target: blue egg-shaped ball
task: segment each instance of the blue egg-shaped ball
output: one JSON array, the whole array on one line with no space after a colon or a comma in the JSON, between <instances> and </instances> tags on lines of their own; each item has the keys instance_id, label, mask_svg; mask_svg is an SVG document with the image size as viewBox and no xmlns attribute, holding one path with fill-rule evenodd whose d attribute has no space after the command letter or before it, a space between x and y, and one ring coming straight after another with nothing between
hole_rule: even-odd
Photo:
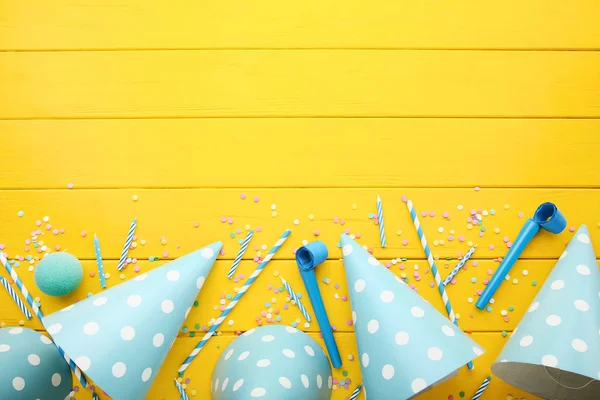
<instances>
[{"instance_id":1,"label":"blue egg-shaped ball","mask_svg":"<svg viewBox=\"0 0 600 400\"><path fill-rule=\"evenodd\" d=\"M79 285L83 278L83 268L81 263L77 258L70 254L61 252L47 254L38 264L35 270L34 276L35 282L39 289L44 293L51 296L65 296L73 292Z\"/></svg>"},{"instance_id":2,"label":"blue egg-shaped ball","mask_svg":"<svg viewBox=\"0 0 600 400\"><path fill-rule=\"evenodd\" d=\"M37 399L50 400L64 400L72 390L72 378L69 366L60 354L57 348L51 340L37 332L26 328L14 327L0 328L0 399L21 400L33 400Z\"/></svg>"},{"instance_id":3,"label":"blue egg-shaped ball","mask_svg":"<svg viewBox=\"0 0 600 400\"><path fill-rule=\"evenodd\" d=\"M213 400L251 400L259 398L265 400L329 400L331 396L332 381L331 368L328 358L317 342L305 333L291 327L279 325L269 325L247 331L235 340L223 351L214 370L211 382L211 394Z\"/></svg>"}]
</instances>

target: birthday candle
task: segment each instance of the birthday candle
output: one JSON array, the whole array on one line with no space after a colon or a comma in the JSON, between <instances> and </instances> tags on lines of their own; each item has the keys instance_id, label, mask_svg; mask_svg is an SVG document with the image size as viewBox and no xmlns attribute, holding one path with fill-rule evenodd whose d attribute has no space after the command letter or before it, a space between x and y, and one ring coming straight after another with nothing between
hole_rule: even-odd
<instances>
[{"instance_id":1,"label":"birthday candle","mask_svg":"<svg viewBox=\"0 0 600 400\"><path fill-rule=\"evenodd\" d=\"M227 276L230 280L233 276L238 266L241 261L243 256L246 251L251 240L253 236L253 230L250 230L247 235L243 242L239 251L227 275Z\"/></svg>"},{"instance_id":2,"label":"birthday candle","mask_svg":"<svg viewBox=\"0 0 600 400\"><path fill-rule=\"evenodd\" d=\"M189 400L189 398L187 394L182 386L177 380L178 379L174 379L175 385L177 388L180 394L180 400Z\"/></svg>"},{"instance_id":3,"label":"birthday candle","mask_svg":"<svg viewBox=\"0 0 600 400\"><path fill-rule=\"evenodd\" d=\"M205 335L192 351L178 370L179 373L182 373L188 368L190 364L219 327L231 311L243 296L275 254L284 243L291 233L291 230L286 230L271 249L262 262L256 269L240 289L215 322L210 328Z\"/></svg>"},{"instance_id":4,"label":"birthday candle","mask_svg":"<svg viewBox=\"0 0 600 400\"><path fill-rule=\"evenodd\" d=\"M137 223L137 219L135 217L132 223L131 223L123 249L119 260L118 266L118 270L122 270L124 266L127 256L129 250L132 242L136 227Z\"/></svg>"},{"instance_id":5,"label":"birthday candle","mask_svg":"<svg viewBox=\"0 0 600 400\"><path fill-rule=\"evenodd\" d=\"M14 301L18 306L27 319L31 319L32 317L31 313L30 312L22 301L14 290L10 285L8 281L2 277L0 277L0 281Z\"/></svg>"},{"instance_id":6,"label":"birthday candle","mask_svg":"<svg viewBox=\"0 0 600 400\"><path fill-rule=\"evenodd\" d=\"M303 304L301 302L297 295L293 290L287 281L281 276L279 277L282 281L286 290L290 295L296 304L299 308L305 318L308 322L311 322L311 318Z\"/></svg>"},{"instance_id":7,"label":"birthday candle","mask_svg":"<svg viewBox=\"0 0 600 400\"><path fill-rule=\"evenodd\" d=\"M353 391L349 399L349 400L353 400L357 399L361 391L362 387L362 383L360 384L359 384L357 388Z\"/></svg>"},{"instance_id":8,"label":"birthday candle","mask_svg":"<svg viewBox=\"0 0 600 400\"><path fill-rule=\"evenodd\" d=\"M381 246L384 248L386 247L386 241L384 223L384 218L382 208L382 203L380 198L378 194L377 201L377 208L379 225L380 237Z\"/></svg>"},{"instance_id":9,"label":"birthday candle","mask_svg":"<svg viewBox=\"0 0 600 400\"><path fill-rule=\"evenodd\" d=\"M448 285L452 280L458 273L473 254L474 253L477 246L476 244L475 246L471 248L455 267L443 282L444 286Z\"/></svg>"},{"instance_id":10,"label":"birthday candle","mask_svg":"<svg viewBox=\"0 0 600 400\"><path fill-rule=\"evenodd\" d=\"M482 383L472 398L472 400L477 400L481 397L483 393L487 388L490 382L491 378L491 376L488 376Z\"/></svg>"},{"instance_id":11,"label":"birthday candle","mask_svg":"<svg viewBox=\"0 0 600 400\"><path fill-rule=\"evenodd\" d=\"M106 282L103 265L99 241L95 233L94 235L94 245L97 264L98 271L101 285L102 288L106 288Z\"/></svg>"}]
</instances>

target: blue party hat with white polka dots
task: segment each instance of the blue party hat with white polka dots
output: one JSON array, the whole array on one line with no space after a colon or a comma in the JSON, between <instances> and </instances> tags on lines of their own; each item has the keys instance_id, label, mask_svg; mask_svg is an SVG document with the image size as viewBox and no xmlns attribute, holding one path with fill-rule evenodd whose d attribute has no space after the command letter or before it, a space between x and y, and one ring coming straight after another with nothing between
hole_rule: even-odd
<instances>
[{"instance_id":1,"label":"blue party hat with white polka dots","mask_svg":"<svg viewBox=\"0 0 600 400\"><path fill-rule=\"evenodd\" d=\"M357 340L364 389L369 400L409 399L454 375L459 368L483 353L483 349L431 305L347 235L342 235L341 243L352 308L352 314Z\"/></svg>"},{"instance_id":2,"label":"blue party hat with white polka dots","mask_svg":"<svg viewBox=\"0 0 600 400\"><path fill-rule=\"evenodd\" d=\"M217 242L164 265L45 317L42 322L57 345L62 347L83 372L98 386L116 400L140 400L144 399L159 371L209 273L222 246L222 242Z\"/></svg>"},{"instance_id":3,"label":"blue party hat with white polka dots","mask_svg":"<svg viewBox=\"0 0 600 400\"><path fill-rule=\"evenodd\" d=\"M494 374L513 385L543 398L579 400L600 399L600 274L587 227L582 225L572 239L536 297L506 344L492 368Z\"/></svg>"}]
</instances>

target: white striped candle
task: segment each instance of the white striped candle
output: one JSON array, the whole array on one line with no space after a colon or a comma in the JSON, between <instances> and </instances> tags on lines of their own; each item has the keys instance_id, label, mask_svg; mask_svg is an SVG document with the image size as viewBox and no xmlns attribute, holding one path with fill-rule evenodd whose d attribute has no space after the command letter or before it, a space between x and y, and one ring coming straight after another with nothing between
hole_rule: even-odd
<instances>
[{"instance_id":1,"label":"white striped candle","mask_svg":"<svg viewBox=\"0 0 600 400\"><path fill-rule=\"evenodd\" d=\"M134 219L130 226L122 252L119 261L118 266L118 270L122 270L125 264L126 258L127 260L127 255L131 245L137 224L137 218L134 218Z\"/></svg>"},{"instance_id":2,"label":"white striped candle","mask_svg":"<svg viewBox=\"0 0 600 400\"><path fill-rule=\"evenodd\" d=\"M491 380L491 376L488 376L482 383L474 395L471 400L477 400L480 398L487 388L488 387Z\"/></svg>"},{"instance_id":3,"label":"white striped candle","mask_svg":"<svg viewBox=\"0 0 600 400\"><path fill-rule=\"evenodd\" d=\"M458 273L473 254L474 253L477 246L476 244L475 246L470 249L467 253L454 268L446 278L443 282L443 286L447 286Z\"/></svg>"},{"instance_id":4,"label":"white striped candle","mask_svg":"<svg viewBox=\"0 0 600 400\"><path fill-rule=\"evenodd\" d=\"M377 207L378 219L380 235L380 240L382 248L386 248L386 239L385 235L384 218L382 207L382 203L379 195L378 194L377 201Z\"/></svg>"},{"instance_id":5,"label":"white striped candle","mask_svg":"<svg viewBox=\"0 0 600 400\"><path fill-rule=\"evenodd\" d=\"M18 295L10 285L8 281L4 278L0 276L0 281L13 300L18 306L21 311L25 316L27 319L31 319L32 315Z\"/></svg>"},{"instance_id":6,"label":"white striped candle","mask_svg":"<svg viewBox=\"0 0 600 400\"><path fill-rule=\"evenodd\" d=\"M228 272L227 276L230 280L232 278L244 255L253 236L254 231L250 230L246 236L246 237L242 243L237 255L235 258L233 263Z\"/></svg>"},{"instance_id":7,"label":"white striped candle","mask_svg":"<svg viewBox=\"0 0 600 400\"><path fill-rule=\"evenodd\" d=\"M356 400L358 397L360 393L362 388L362 384L359 384L355 390L352 393L349 399L350 400Z\"/></svg>"},{"instance_id":8,"label":"white striped candle","mask_svg":"<svg viewBox=\"0 0 600 400\"><path fill-rule=\"evenodd\" d=\"M298 307L305 318L308 322L311 322L311 318L307 310L289 284L281 275L280 278L286 290L292 298Z\"/></svg>"}]
</instances>

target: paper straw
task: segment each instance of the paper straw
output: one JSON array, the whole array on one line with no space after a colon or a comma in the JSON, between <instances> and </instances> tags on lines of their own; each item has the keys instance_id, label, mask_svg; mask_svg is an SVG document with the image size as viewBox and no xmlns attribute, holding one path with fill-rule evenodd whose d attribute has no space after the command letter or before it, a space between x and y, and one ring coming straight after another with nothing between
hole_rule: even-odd
<instances>
[{"instance_id":1,"label":"paper straw","mask_svg":"<svg viewBox=\"0 0 600 400\"><path fill-rule=\"evenodd\" d=\"M381 246L384 248L386 247L386 241L384 225L384 217L382 209L382 203L379 195L378 194L377 201L377 208L379 225L380 237Z\"/></svg>"},{"instance_id":2,"label":"paper straw","mask_svg":"<svg viewBox=\"0 0 600 400\"><path fill-rule=\"evenodd\" d=\"M476 244L475 246L470 249L460 261L454 268L443 282L444 286L448 285L452 280L458 273L473 254L474 253L477 246Z\"/></svg>"},{"instance_id":3,"label":"paper straw","mask_svg":"<svg viewBox=\"0 0 600 400\"><path fill-rule=\"evenodd\" d=\"M94 234L94 245L96 258L99 277L101 285L102 288L106 288L106 281L105 277L104 270L101 253L100 244L96 234Z\"/></svg>"},{"instance_id":4,"label":"paper straw","mask_svg":"<svg viewBox=\"0 0 600 400\"><path fill-rule=\"evenodd\" d=\"M0 251L0 263L2 263L9 274L19 289L33 311L33 313L41 322L44 316L42 312L17 274L10 264ZM85 377L76 365L64 351L61 347L57 345L57 348L62 357L67 361L71 369L85 389L88 385Z\"/></svg>"},{"instance_id":5,"label":"paper straw","mask_svg":"<svg viewBox=\"0 0 600 400\"><path fill-rule=\"evenodd\" d=\"M286 289L286 290L292 298L302 313L305 318L308 322L311 322L311 318L303 304L301 302L297 295L293 290L287 281L281 276L280 277L281 279L283 284Z\"/></svg>"},{"instance_id":6,"label":"paper straw","mask_svg":"<svg viewBox=\"0 0 600 400\"><path fill-rule=\"evenodd\" d=\"M426 238L423 231L418 217L411 200L407 200L406 204L412 218L413 222L426 256L437 285L449 318L458 328L458 322L457 320L444 286L442 280L431 252ZM470 360L468 364L468 369L473 369L473 364Z\"/></svg>"},{"instance_id":7,"label":"paper straw","mask_svg":"<svg viewBox=\"0 0 600 400\"><path fill-rule=\"evenodd\" d=\"M251 240L253 236L253 230L251 230L247 233L246 237L243 242L240 249L237 254L231 267L227 275L227 276L230 280L233 276L238 266L241 261L243 256L246 251Z\"/></svg>"},{"instance_id":8,"label":"paper straw","mask_svg":"<svg viewBox=\"0 0 600 400\"><path fill-rule=\"evenodd\" d=\"M471 400L477 400L480 398L487 388L490 382L491 378L491 376L488 376L482 383L474 395Z\"/></svg>"},{"instance_id":9,"label":"paper straw","mask_svg":"<svg viewBox=\"0 0 600 400\"><path fill-rule=\"evenodd\" d=\"M92 392L92 400L100 400L99 396L94 392Z\"/></svg>"},{"instance_id":10,"label":"paper straw","mask_svg":"<svg viewBox=\"0 0 600 400\"><path fill-rule=\"evenodd\" d=\"M28 320L32 318L32 316L30 312L22 301L14 290L10 285L8 281L2 277L0 277L0 281L14 301L18 306L21 311L25 316Z\"/></svg>"},{"instance_id":11,"label":"paper straw","mask_svg":"<svg viewBox=\"0 0 600 400\"><path fill-rule=\"evenodd\" d=\"M262 262L257 267L253 273L239 290L238 292L198 344L182 364L178 371L180 374L184 372L197 355L219 327L231 311L246 292L275 254L284 243L292 231L286 230L271 249Z\"/></svg>"},{"instance_id":12,"label":"paper straw","mask_svg":"<svg viewBox=\"0 0 600 400\"><path fill-rule=\"evenodd\" d=\"M353 400L357 399L361 391L362 387L362 383L358 385L355 390L354 390L349 398L349 400Z\"/></svg>"},{"instance_id":13,"label":"paper straw","mask_svg":"<svg viewBox=\"0 0 600 400\"><path fill-rule=\"evenodd\" d=\"M137 223L137 219L135 217L134 219L130 226L125 243L119 261L118 266L118 270L122 270L125 264L126 258L132 242L136 227Z\"/></svg>"},{"instance_id":14,"label":"paper straw","mask_svg":"<svg viewBox=\"0 0 600 400\"><path fill-rule=\"evenodd\" d=\"M175 385L177 388L180 394L180 400L189 400L189 398L181 384L176 380L178 379L174 379Z\"/></svg>"}]
</instances>

